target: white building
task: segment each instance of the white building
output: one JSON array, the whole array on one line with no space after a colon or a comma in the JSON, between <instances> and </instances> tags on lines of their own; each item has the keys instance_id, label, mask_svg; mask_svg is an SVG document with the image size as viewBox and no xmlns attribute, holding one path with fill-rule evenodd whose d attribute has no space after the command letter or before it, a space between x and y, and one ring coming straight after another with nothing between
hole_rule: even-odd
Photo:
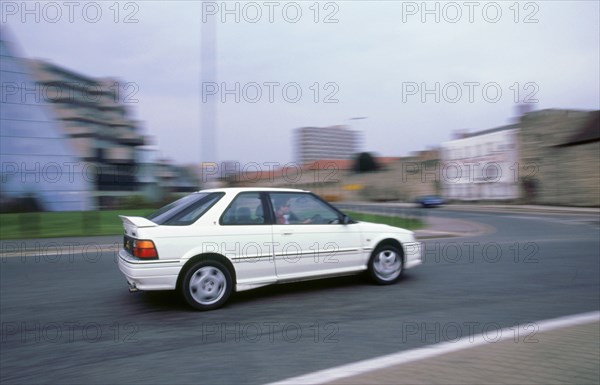
<instances>
[{"instance_id":1,"label":"white building","mask_svg":"<svg viewBox=\"0 0 600 385\"><path fill-rule=\"evenodd\" d=\"M356 153L360 151L360 132L351 130L344 126L332 126L330 127L308 127L298 128L295 132L295 139L296 161L301 164L312 162L325 159L332 160L340 160L351 159Z\"/></svg>"},{"instance_id":2,"label":"white building","mask_svg":"<svg viewBox=\"0 0 600 385\"><path fill-rule=\"evenodd\" d=\"M516 125L510 125L467 135L461 138L444 143L441 152L442 168L440 176L443 194L445 198L452 200L511 200L519 198L518 163L518 154L517 137L519 129Z\"/></svg>"}]
</instances>

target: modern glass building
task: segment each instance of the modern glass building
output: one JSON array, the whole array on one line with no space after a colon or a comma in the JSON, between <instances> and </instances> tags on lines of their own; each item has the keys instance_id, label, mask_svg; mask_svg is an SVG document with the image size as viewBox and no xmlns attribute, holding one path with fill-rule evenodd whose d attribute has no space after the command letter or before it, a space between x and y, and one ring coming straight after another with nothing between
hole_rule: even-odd
<instances>
[{"instance_id":1,"label":"modern glass building","mask_svg":"<svg viewBox=\"0 0 600 385\"><path fill-rule=\"evenodd\" d=\"M61 127L47 101L48 96L43 93L52 91L42 89L34 79L26 62L15 54L13 46L7 40L7 32L4 28L0 36L0 163L0 203L4 210L24 198L34 202L39 209L53 211L89 210L94 208L93 194L94 172L86 168Z\"/></svg>"}]
</instances>

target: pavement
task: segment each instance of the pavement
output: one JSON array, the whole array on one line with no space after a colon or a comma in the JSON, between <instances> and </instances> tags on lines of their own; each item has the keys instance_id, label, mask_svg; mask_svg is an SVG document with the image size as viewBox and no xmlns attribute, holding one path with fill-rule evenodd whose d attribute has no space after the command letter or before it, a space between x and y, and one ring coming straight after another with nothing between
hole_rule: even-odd
<instances>
[{"instance_id":1,"label":"pavement","mask_svg":"<svg viewBox=\"0 0 600 385\"><path fill-rule=\"evenodd\" d=\"M446 342L423 348L381 357L284 380L275 384L334 384L339 385L398 384L600 384L600 311L555 320L542 321L528 331L523 326L510 328L484 338L469 336L466 340Z\"/></svg>"},{"instance_id":2,"label":"pavement","mask_svg":"<svg viewBox=\"0 0 600 385\"><path fill-rule=\"evenodd\" d=\"M534 343L518 342L510 340L463 350L420 361L397 365L381 370L331 382L331 384L482 384L490 383L509 384L600 384L600 358L599 354L600 322L593 322L538 334Z\"/></svg>"}]
</instances>

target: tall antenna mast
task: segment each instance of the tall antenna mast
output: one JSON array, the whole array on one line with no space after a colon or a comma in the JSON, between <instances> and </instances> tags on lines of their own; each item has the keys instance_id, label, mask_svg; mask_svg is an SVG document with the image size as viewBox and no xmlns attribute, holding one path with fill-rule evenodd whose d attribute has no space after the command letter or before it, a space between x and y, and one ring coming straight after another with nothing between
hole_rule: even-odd
<instances>
[{"instance_id":1,"label":"tall antenna mast","mask_svg":"<svg viewBox=\"0 0 600 385\"><path fill-rule=\"evenodd\" d=\"M215 15L202 15L201 38L201 93L204 89L203 85L210 82L214 84L217 80L216 57L216 19ZM201 162L217 162L216 139L216 114L217 102L214 96L206 98L201 94L201 114L200 120L201 126ZM207 4L203 4L203 13L205 8Z\"/></svg>"}]
</instances>

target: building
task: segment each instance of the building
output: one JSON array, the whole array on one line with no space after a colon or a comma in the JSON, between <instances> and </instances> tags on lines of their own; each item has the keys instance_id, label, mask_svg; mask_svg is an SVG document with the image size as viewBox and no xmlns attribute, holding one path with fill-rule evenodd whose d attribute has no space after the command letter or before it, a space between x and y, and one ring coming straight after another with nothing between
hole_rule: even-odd
<instances>
[{"instance_id":1,"label":"building","mask_svg":"<svg viewBox=\"0 0 600 385\"><path fill-rule=\"evenodd\" d=\"M129 198L132 194L147 193L153 183L148 184L147 165L143 171L140 166L147 161L146 151L140 150L149 140L141 134L140 122L131 118L130 106L137 101L135 97L137 85L108 78L93 78L45 61L24 59L14 53L14 46L6 41L7 31L3 27L0 51L2 84L0 119L1 157L2 168L0 200L6 210L20 205L19 200L34 202L32 209L53 211L86 210L116 205Z\"/></svg>"},{"instance_id":2,"label":"building","mask_svg":"<svg viewBox=\"0 0 600 385\"><path fill-rule=\"evenodd\" d=\"M361 136L358 131L351 130L344 126L333 126L329 127L305 127L296 129L294 135L294 146L296 154L296 162L299 164L305 164L319 160L325 159L332 160L343 160L352 159L356 153L360 152Z\"/></svg>"},{"instance_id":3,"label":"building","mask_svg":"<svg viewBox=\"0 0 600 385\"><path fill-rule=\"evenodd\" d=\"M470 134L464 133L457 139L442 144L441 153L441 168L439 175L442 187L442 195L449 200L468 201L484 200L489 201L510 201L519 198L520 192L517 172L518 164L518 133L519 129L517 125L509 125Z\"/></svg>"},{"instance_id":4,"label":"building","mask_svg":"<svg viewBox=\"0 0 600 385\"><path fill-rule=\"evenodd\" d=\"M141 132L140 123L130 117L129 105L135 101L132 91L136 86L131 83L126 83L110 78L92 78L45 61L37 60L28 60L36 82L37 96L52 109L59 125L78 155L79 160L85 164L86 172L93 182L93 188L97 205L102 207L113 204L121 197L125 197L138 190L138 179L137 149L147 142Z\"/></svg>"},{"instance_id":5,"label":"building","mask_svg":"<svg viewBox=\"0 0 600 385\"><path fill-rule=\"evenodd\" d=\"M535 204L579 206L600 206L600 111L590 111L547 109L524 114L519 124L521 128L519 135L520 152L519 177L524 202Z\"/></svg>"},{"instance_id":6,"label":"building","mask_svg":"<svg viewBox=\"0 0 600 385\"><path fill-rule=\"evenodd\" d=\"M86 173L75 144L56 118L54 111L41 96L29 64L15 53L14 48L6 39L6 32L3 28L0 41L0 82L1 86L0 121L0 207L2 211L21 210L39 210L62 211L89 210L94 207L93 196L93 178Z\"/></svg>"},{"instance_id":7,"label":"building","mask_svg":"<svg viewBox=\"0 0 600 385\"><path fill-rule=\"evenodd\" d=\"M470 134L463 133L460 138L443 144L441 178L444 198L466 202L475 200L550 205L585 206L600 206L600 111L588 111L557 109L547 109L536 111L525 112L516 124Z\"/></svg>"}]
</instances>

